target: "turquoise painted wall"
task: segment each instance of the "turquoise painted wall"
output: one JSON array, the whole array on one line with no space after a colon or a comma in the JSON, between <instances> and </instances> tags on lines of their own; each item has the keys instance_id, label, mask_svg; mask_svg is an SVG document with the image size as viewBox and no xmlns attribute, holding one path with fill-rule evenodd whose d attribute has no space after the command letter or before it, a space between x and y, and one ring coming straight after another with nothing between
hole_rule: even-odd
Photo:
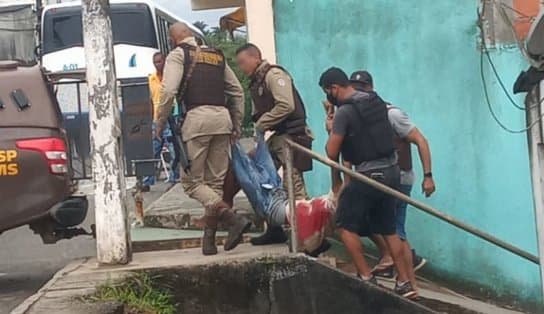
<instances>
[{"instance_id":1,"label":"turquoise painted wall","mask_svg":"<svg viewBox=\"0 0 544 314\"><path fill-rule=\"evenodd\" d=\"M494 122L485 103L480 73L479 33L476 14L479 0L440 1L432 0L397 1L393 0L274 0L278 61L292 73L308 109L310 124L317 136L314 148L323 153L326 136L323 126L324 115L321 103L323 95L317 84L319 76L325 69L333 65L343 68L348 74L355 69L367 69L374 75L376 88L384 98L405 109L430 141L433 160L433 170L438 190L428 203L455 217L536 254L536 238L526 136L506 133ZM408 220L408 235L415 248L444 274L459 280L466 280L492 289L499 294L511 292L524 300L538 301L540 297L539 268L531 263L464 233L415 209L410 209ZM486 62L485 69L492 100L500 119L513 128L523 128L525 114L509 104ZM521 70L527 67L516 49L502 49L494 52L492 56L506 85L510 88ZM329 173L325 167L319 166L306 177L312 195L324 193L329 189ZM421 199L419 158L415 155L418 179L414 195Z\"/></svg>"}]
</instances>

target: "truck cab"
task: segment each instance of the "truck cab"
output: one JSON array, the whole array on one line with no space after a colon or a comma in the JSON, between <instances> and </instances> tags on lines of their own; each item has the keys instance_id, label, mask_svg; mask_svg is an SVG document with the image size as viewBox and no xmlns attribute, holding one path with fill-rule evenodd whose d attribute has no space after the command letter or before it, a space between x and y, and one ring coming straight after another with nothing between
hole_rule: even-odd
<instances>
[{"instance_id":1,"label":"truck cab","mask_svg":"<svg viewBox=\"0 0 544 314\"><path fill-rule=\"evenodd\" d=\"M26 224L36 233L40 235L45 243L54 243L61 239L68 238L82 234L91 234L77 226L83 222L87 214L88 202L86 196L77 194L77 185L72 182L72 173L68 145L61 112L52 88L42 70L39 66L24 66L15 61L0 61L0 126L0 201L0 233Z\"/></svg>"}]
</instances>

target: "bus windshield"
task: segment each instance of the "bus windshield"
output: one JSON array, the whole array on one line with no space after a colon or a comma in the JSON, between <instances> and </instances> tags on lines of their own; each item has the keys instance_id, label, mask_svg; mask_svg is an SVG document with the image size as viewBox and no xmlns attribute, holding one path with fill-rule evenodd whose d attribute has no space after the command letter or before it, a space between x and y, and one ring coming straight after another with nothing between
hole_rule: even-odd
<instances>
[{"instance_id":1,"label":"bus windshield","mask_svg":"<svg viewBox=\"0 0 544 314\"><path fill-rule=\"evenodd\" d=\"M155 48L157 48L157 44L154 25L152 17L148 7L143 4L113 4L111 7L111 15L114 44L125 44ZM83 42L81 12L81 6L76 6L72 7L64 7L52 9L45 13L43 21L43 53L45 54L73 47L83 47Z\"/></svg>"}]
</instances>

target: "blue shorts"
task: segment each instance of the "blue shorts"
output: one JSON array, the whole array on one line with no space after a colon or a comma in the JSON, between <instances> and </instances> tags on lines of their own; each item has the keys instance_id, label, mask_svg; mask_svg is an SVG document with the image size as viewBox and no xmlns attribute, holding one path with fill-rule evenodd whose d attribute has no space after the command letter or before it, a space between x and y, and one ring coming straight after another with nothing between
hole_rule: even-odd
<instances>
[{"instance_id":1,"label":"blue shorts","mask_svg":"<svg viewBox=\"0 0 544 314\"><path fill-rule=\"evenodd\" d=\"M406 218L407 203L399 200L397 200L396 211L396 232L402 240L407 240L406 232L405 228ZM412 185L401 184L398 190L407 196L411 196Z\"/></svg>"}]
</instances>

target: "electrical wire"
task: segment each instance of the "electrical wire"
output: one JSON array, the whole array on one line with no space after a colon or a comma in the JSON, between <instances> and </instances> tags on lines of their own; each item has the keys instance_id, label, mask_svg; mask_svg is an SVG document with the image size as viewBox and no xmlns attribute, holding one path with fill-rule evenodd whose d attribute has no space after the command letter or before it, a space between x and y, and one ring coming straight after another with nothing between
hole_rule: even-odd
<instances>
[{"instance_id":1,"label":"electrical wire","mask_svg":"<svg viewBox=\"0 0 544 314\"><path fill-rule=\"evenodd\" d=\"M542 114L538 119L534 121L528 126L522 129L518 130L511 129L507 126L499 119L494 110L491 103L487 86L484 69L484 54L485 53L481 52L480 63L480 71L482 83L483 86L485 99L489 110L493 118L500 127L504 130L508 132L513 134L517 134L526 132L541 121L544 117ZM542 103L542 100L539 102Z\"/></svg>"},{"instance_id":2,"label":"electrical wire","mask_svg":"<svg viewBox=\"0 0 544 314\"><path fill-rule=\"evenodd\" d=\"M491 67L496 78L504 93L513 106L518 109L521 110L525 111L526 109L525 107L518 105L507 90L506 87L499 74L494 63L491 58L489 51L484 45L482 48L483 54L485 54L487 58L488 62Z\"/></svg>"},{"instance_id":3,"label":"electrical wire","mask_svg":"<svg viewBox=\"0 0 544 314\"><path fill-rule=\"evenodd\" d=\"M522 129L518 130L511 129L502 122L496 114L491 103L485 75L484 66L484 54L487 55L489 63L492 67L495 74L503 90L508 96L511 101L514 101L511 98L498 74L494 65L490 57L489 52L486 46L485 41L485 31L483 25L483 21L482 14L478 12L479 21L478 25L480 29L481 35L481 41L482 49L480 53L480 73L483 87L485 99L489 110L493 118L498 125L504 130L510 133L516 134L525 133L540 122L544 117L544 115L542 115L536 120L526 127ZM539 101L539 104L529 108L532 109L538 106L544 102L544 98ZM527 110L519 106L514 102L513 103L518 109ZM485 3L483 9L485 11Z\"/></svg>"},{"instance_id":4,"label":"electrical wire","mask_svg":"<svg viewBox=\"0 0 544 314\"><path fill-rule=\"evenodd\" d=\"M499 4L502 7L506 8L510 10L518 15L523 18L527 18L531 20L531 21L535 19L535 17L533 16L526 15L526 14L510 6L503 2L499 3L498 4L496 0L494 1L493 1L495 5Z\"/></svg>"},{"instance_id":5,"label":"electrical wire","mask_svg":"<svg viewBox=\"0 0 544 314\"><path fill-rule=\"evenodd\" d=\"M532 109L542 104L542 100L537 104L532 107L527 108L523 106L518 105L517 103L510 94L498 72L498 71L491 57L489 50L485 44L485 32L482 26L481 28L480 26L482 38L482 50L484 51L488 61L499 84L504 93L512 105L519 110L523 110ZM525 54L525 48L517 37L515 29L504 8L505 7L520 15L524 14L505 4L501 4L499 12L504 21L510 28L512 32L513 37L522 53ZM496 8L498 4L496 1L492 1ZM482 19L481 14L479 14L480 20ZM484 9L485 11L485 4Z\"/></svg>"}]
</instances>

